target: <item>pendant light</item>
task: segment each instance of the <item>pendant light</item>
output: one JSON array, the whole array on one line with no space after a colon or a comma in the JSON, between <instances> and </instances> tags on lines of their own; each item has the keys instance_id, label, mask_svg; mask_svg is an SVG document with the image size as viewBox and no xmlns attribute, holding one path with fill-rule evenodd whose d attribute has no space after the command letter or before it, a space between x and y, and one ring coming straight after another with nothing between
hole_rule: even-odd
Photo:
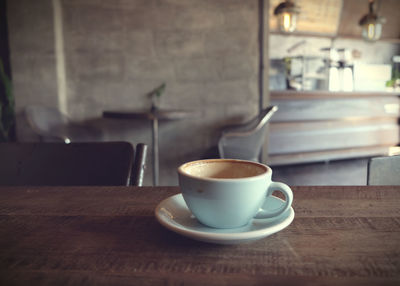
<instances>
[{"instance_id":1,"label":"pendant light","mask_svg":"<svg viewBox=\"0 0 400 286\"><path fill-rule=\"evenodd\" d=\"M296 25L297 15L298 15L300 11L299 7L295 5L295 3L290 0L286 0L286 1L279 4L274 10L274 14L277 18L278 23L278 27L280 31L288 33L292 32L296 29Z\"/></svg>"},{"instance_id":2,"label":"pendant light","mask_svg":"<svg viewBox=\"0 0 400 286\"><path fill-rule=\"evenodd\" d=\"M373 0L369 0L369 13L365 15L360 19L359 24L362 28L362 37L367 41L373 42L378 40L381 36L382 32L382 26L385 21L386 20L382 17L378 16L376 12L374 11L375 1Z\"/></svg>"}]
</instances>

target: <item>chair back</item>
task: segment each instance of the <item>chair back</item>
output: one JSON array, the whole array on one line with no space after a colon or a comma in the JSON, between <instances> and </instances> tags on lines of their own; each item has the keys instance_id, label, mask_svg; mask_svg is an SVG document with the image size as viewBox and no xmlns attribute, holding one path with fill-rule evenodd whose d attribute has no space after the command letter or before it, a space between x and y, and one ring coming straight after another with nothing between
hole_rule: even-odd
<instances>
[{"instance_id":1,"label":"chair back","mask_svg":"<svg viewBox=\"0 0 400 286\"><path fill-rule=\"evenodd\" d=\"M143 184L144 177L146 165L147 153L147 145L142 143L138 143L136 147L135 157L134 162L133 170L132 171L131 180L130 184L136 186L142 186Z\"/></svg>"},{"instance_id":2,"label":"chair back","mask_svg":"<svg viewBox=\"0 0 400 286\"><path fill-rule=\"evenodd\" d=\"M56 128L64 126L68 124L68 118L57 109L43 106L36 105L32 105L25 108L25 115L30 126L38 135L44 136L53 132Z\"/></svg>"},{"instance_id":3,"label":"chair back","mask_svg":"<svg viewBox=\"0 0 400 286\"><path fill-rule=\"evenodd\" d=\"M367 185L400 185L400 155L395 156L375 157L369 159L367 173Z\"/></svg>"},{"instance_id":4,"label":"chair back","mask_svg":"<svg viewBox=\"0 0 400 286\"><path fill-rule=\"evenodd\" d=\"M29 125L32 129L40 138L42 142L62 142L66 143L77 142L88 142L101 141L102 137L102 133L101 130L95 128L81 123L73 122L65 115L61 113L58 109L36 105L25 107L25 115Z\"/></svg>"},{"instance_id":5,"label":"chair back","mask_svg":"<svg viewBox=\"0 0 400 286\"><path fill-rule=\"evenodd\" d=\"M96 186L129 185L133 174L134 150L131 144L127 142L96 142L94 143L73 143L69 144L59 143L0 143L0 185L7 186L27 185L34 186L83 186L92 185ZM145 168L141 168L138 172L143 172Z\"/></svg>"},{"instance_id":6,"label":"chair back","mask_svg":"<svg viewBox=\"0 0 400 286\"><path fill-rule=\"evenodd\" d=\"M218 143L219 154L221 158L227 158L248 160L255 161L259 161L259 157L264 143L265 137L266 124L274 113L278 110L278 106L270 106L265 109L258 115L249 121L245 123L233 126L229 126L224 129Z\"/></svg>"}]
</instances>

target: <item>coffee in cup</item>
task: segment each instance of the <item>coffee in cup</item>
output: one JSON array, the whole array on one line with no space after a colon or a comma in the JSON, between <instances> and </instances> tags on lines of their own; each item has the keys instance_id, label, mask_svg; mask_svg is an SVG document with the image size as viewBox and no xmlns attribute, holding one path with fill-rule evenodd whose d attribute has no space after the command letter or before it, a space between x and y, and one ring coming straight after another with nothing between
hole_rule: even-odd
<instances>
[{"instance_id":1,"label":"coffee in cup","mask_svg":"<svg viewBox=\"0 0 400 286\"><path fill-rule=\"evenodd\" d=\"M235 228L243 226L250 222L254 218L269 218L277 216L285 212L291 207L293 196L290 187L283 183L277 182L271 182L272 172L271 168L263 164L250 161L230 159L208 159L185 163L178 168L179 183L183 197L188 207L196 218L205 225L216 228ZM274 191L279 191L285 196L285 201L278 210L270 211L261 208L268 196L271 196Z\"/></svg>"}]
</instances>

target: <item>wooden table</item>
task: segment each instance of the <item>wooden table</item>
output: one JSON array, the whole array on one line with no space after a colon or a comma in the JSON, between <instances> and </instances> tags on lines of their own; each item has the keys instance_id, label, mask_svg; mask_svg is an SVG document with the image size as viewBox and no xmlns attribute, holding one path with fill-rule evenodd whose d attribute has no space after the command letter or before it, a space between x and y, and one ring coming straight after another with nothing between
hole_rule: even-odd
<instances>
[{"instance_id":1,"label":"wooden table","mask_svg":"<svg viewBox=\"0 0 400 286\"><path fill-rule=\"evenodd\" d=\"M248 244L229 246L214 245L195 241L164 229L156 220L153 213L156 205L163 199L180 191L174 187L0 187L0 285L236 285L400 285L400 186L320 187L293 187L295 218L291 225L282 231L264 239Z\"/></svg>"}]
</instances>

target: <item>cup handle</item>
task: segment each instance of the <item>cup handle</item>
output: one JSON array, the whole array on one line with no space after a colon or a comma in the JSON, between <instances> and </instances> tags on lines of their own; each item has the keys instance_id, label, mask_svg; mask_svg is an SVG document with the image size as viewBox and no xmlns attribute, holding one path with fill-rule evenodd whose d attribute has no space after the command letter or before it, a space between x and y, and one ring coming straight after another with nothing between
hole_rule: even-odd
<instances>
[{"instance_id":1,"label":"cup handle","mask_svg":"<svg viewBox=\"0 0 400 286\"><path fill-rule=\"evenodd\" d=\"M287 211L291 206L293 199L293 194L291 188L287 185L283 183L279 182L271 182L266 195L267 197L272 196L273 191L280 191L285 197L285 202L281 207L276 210L272 211L268 211L260 208L260 209L254 218L262 219L265 218L269 218L277 216Z\"/></svg>"}]
</instances>

